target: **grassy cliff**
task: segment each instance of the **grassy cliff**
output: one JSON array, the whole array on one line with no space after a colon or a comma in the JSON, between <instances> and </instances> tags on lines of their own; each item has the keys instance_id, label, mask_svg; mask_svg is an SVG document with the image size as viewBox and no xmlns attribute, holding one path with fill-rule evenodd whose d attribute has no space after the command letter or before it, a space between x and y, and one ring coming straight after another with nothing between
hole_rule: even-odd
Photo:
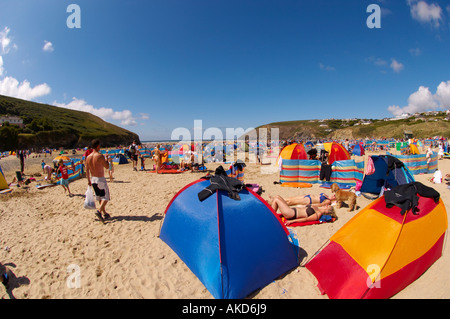
<instances>
[{"instance_id":1,"label":"grassy cliff","mask_svg":"<svg viewBox=\"0 0 450 319\"><path fill-rule=\"evenodd\" d=\"M369 119L362 119L340 120L333 119L325 120L306 120L279 122L263 125L257 128L267 128L269 133L271 128L279 128L279 137L281 140L292 139L344 139L382 138L403 138L405 131L411 132L415 138L425 138L435 136L442 136L450 138L450 123L445 112L435 112L431 114L424 113L404 119L387 120Z\"/></svg>"},{"instance_id":2,"label":"grassy cliff","mask_svg":"<svg viewBox=\"0 0 450 319\"><path fill-rule=\"evenodd\" d=\"M0 134L0 149L7 150L17 148L46 147L62 147L66 148L83 147L89 144L92 139L97 138L101 140L103 146L113 146L123 144L129 144L134 140L139 141L139 135L104 121L98 117L86 112L77 111L54 106L14 98L0 95L0 116L9 115L13 115L18 116L23 119L25 126L23 129L17 129L12 126L8 128L2 126ZM17 139L15 147L9 144L14 140L15 133ZM4 141L11 134L10 141Z\"/></svg>"}]
</instances>

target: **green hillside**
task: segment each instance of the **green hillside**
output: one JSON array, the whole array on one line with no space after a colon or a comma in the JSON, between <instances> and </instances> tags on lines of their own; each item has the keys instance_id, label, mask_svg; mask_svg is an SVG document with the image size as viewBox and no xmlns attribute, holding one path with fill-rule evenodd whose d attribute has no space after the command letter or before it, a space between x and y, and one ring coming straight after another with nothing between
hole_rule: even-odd
<instances>
[{"instance_id":1,"label":"green hillside","mask_svg":"<svg viewBox=\"0 0 450 319\"><path fill-rule=\"evenodd\" d=\"M279 137L281 140L294 139L346 139L381 138L403 138L406 131L412 133L415 138L425 138L435 136L442 136L450 138L450 123L445 112L432 112L417 114L405 119L356 119L342 120L338 119L318 120L306 120L279 122L272 123L260 126L256 129L263 128L267 128L270 135L270 128L279 128Z\"/></svg>"},{"instance_id":2,"label":"green hillside","mask_svg":"<svg viewBox=\"0 0 450 319\"><path fill-rule=\"evenodd\" d=\"M25 128L19 130L14 126L5 127L0 128L0 150L9 150L19 148L46 147L61 147L68 148L83 147L89 144L92 139L99 138L105 147L131 143L134 140L139 141L139 136L134 133L107 122L89 113L62 108L50 105L37 103L0 95L0 116L9 115L19 116L24 122Z\"/></svg>"}]
</instances>

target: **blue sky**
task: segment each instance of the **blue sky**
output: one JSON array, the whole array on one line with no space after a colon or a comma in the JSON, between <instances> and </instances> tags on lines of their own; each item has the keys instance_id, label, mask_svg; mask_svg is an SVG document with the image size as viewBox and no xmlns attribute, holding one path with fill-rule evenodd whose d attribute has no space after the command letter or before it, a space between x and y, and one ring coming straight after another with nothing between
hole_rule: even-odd
<instances>
[{"instance_id":1,"label":"blue sky","mask_svg":"<svg viewBox=\"0 0 450 319\"><path fill-rule=\"evenodd\" d=\"M173 130L178 127L192 128L195 120L203 120L203 128L249 128L276 121L331 118L382 118L410 112L450 108L450 2L435 0L348 0L344 1L264 0L145 1L85 0L2 0L0 14L0 94L91 112L110 122L137 133L142 140L169 139ZM380 29L369 29L365 22L371 13L366 12L369 4L378 4L382 9ZM71 2L77 4L81 11L81 28L68 28L66 22L71 13L65 10Z\"/></svg>"}]
</instances>

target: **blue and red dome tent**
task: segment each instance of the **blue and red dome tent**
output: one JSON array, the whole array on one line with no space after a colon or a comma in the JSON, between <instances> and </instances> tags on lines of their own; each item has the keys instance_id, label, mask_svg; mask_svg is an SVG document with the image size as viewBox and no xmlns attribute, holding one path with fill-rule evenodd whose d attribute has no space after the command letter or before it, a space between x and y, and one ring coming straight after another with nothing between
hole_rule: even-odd
<instances>
[{"instance_id":1,"label":"blue and red dome tent","mask_svg":"<svg viewBox=\"0 0 450 319\"><path fill-rule=\"evenodd\" d=\"M360 156L364 156L365 155L365 151L364 147L362 143L358 143L353 147L352 151L352 155Z\"/></svg>"},{"instance_id":2,"label":"blue and red dome tent","mask_svg":"<svg viewBox=\"0 0 450 319\"><path fill-rule=\"evenodd\" d=\"M239 192L240 200L231 199L226 192L219 190L201 202L198 198L198 193L211 185L210 180L199 180L184 187L172 200L166 209L164 222L161 229L160 237L183 261L198 278L215 298L224 299L234 299L243 298L255 291L265 286L290 270L298 266L297 251L288 230L264 200L252 191L245 189Z\"/></svg>"}]
</instances>

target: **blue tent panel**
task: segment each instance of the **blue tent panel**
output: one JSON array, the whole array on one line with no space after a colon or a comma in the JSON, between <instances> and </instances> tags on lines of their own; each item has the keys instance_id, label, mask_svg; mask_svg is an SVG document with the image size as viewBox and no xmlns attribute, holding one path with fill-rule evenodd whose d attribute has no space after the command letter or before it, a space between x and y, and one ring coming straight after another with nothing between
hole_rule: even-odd
<instances>
[{"instance_id":1,"label":"blue tent panel","mask_svg":"<svg viewBox=\"0 0 450 319\"><path fill-rule=\"evenodd\" d=\"M164 222L161 229L160 238L174 250L174 251L208 289L213 296L221 296L222 292L220 276L220 262L218 229L217 199L215 195L208 198L201 203L202 209L199 209L197 193L204 189L209 181L196 183L189 187L189 191L181 191L171 204L166 213Z\"/></svg>"},{"instance_id":2,"label":"blue tent panel","mask_svg":"<svg viewBox=\"0 0 450 319\"><path fill-rule=\"evenodd\" d=\"M352 155L360 156L364 153L364 149L362 145L361 144L357 144L353 147L352 151Z\"/></svg>"},{"instance_id":3,"label":"blue tent panel","mask_svg":"<svg viewBox=\"0 0 450 319\"><path fill-rule=\"evenodd\" d=\"M400 185L407 184L415 181L413 175L409 171L406 166L400 168L396 168L388 172L387 156L371 156L374 163L375 169L375 173L371 175L365 175L360 191L363 193L380 194L382 186L394 187Z\"/></svg>"},{"instance_id":4,"label":"blue tent panel","mask_svg":"<svg viewBox=\"0 0 450 319\"><path fill-rule=\"evenodd\" d=\"M241 201L237 201L229 198L226 192L218 191L200 203L197 194L210 184L210 180L202 180L189 185L177 194L168 207L161 231L160 238L170 246L205 286L215 298L221 298L232 299L245 297L254 291L265 286L281 275L298 265L297 257L288 238L289 233L272 211L257 195L246 190L240 192Z\"/></svg>"},{"instance_id":5,"label":"blue tent panel","mask_svg":"<svg viewBox=\"0 0 450 319\"><path fill-rule=\"evenodd\" d=\"M127 164L128 162L128 161L124 155L122 154L116 154L116 155L113 159L113 163L118 164Z\"/></svg>"},{"instance_id":6,"label":"blue tent panel","mask_svg":"<svg viewBox=\"0 0 450 319\"><path fill-rule=\"evenodd\" d=\"M232 200L225 192L219 191L219 207L221 207L220 217L221 251L224 280L227 285L224 289L224 298L244 298L250 293L265 286L284 273L298 265L290 243L284 230L279 221L261 200L244 190L240 193L241 201Z\"/></svg>"}]
</instances>

